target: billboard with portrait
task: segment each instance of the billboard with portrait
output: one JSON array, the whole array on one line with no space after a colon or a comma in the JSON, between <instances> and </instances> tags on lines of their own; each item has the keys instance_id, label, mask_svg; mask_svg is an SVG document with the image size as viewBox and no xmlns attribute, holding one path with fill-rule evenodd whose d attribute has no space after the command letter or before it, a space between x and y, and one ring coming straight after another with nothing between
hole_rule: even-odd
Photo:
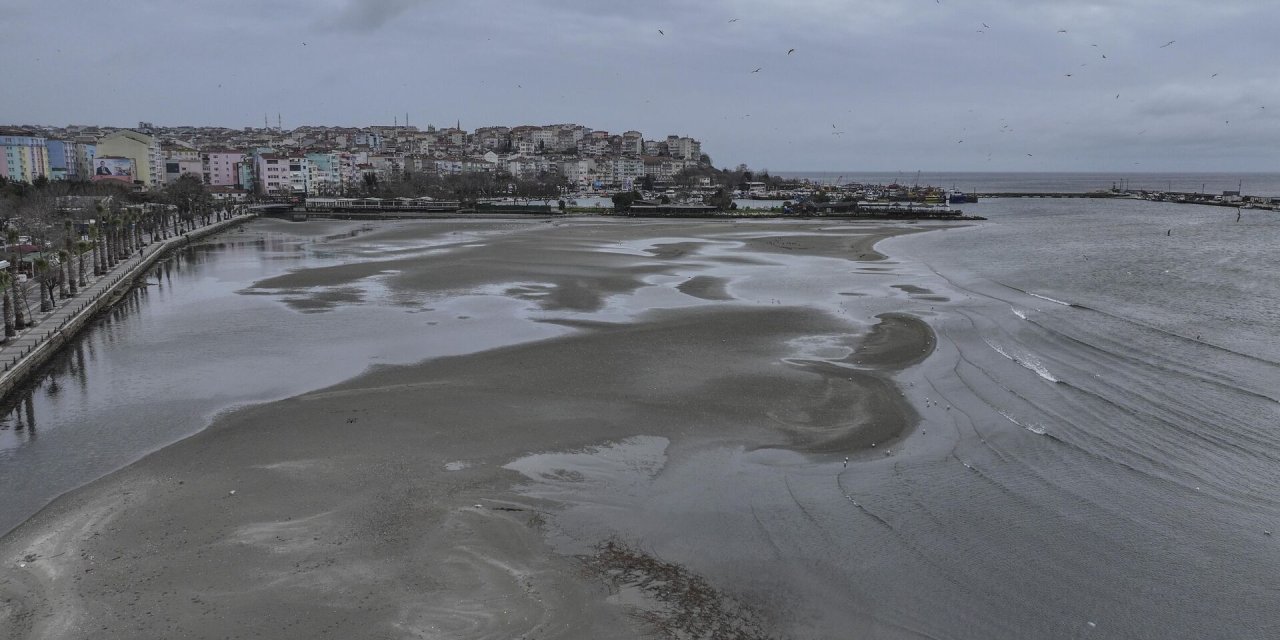
<instances>
[{"instance_id":1,"label":"billboard with portrait","mask_svg":"<svg viewBox=\"0 0 1280 640\"><path fill-rule=\"evenodd\" d=\"M133 159L129 158L108 156L103 156L93 159L93 181L110 180L116 180L133 183L135 175L135 167Z\"/></svg>"}]
</instances>

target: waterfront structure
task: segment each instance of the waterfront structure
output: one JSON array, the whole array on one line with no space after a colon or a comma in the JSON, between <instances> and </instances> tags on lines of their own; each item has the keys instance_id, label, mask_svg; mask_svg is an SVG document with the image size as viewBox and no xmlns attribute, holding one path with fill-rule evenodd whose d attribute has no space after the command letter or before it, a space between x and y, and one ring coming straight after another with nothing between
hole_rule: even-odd
<instances>
[{"instance_id":1,"label":"waterfront structure","mask_svg":"<svg viewBox=\"0 0 1280 640\"><path fill-rule=\"evenodd\" d=\"M701 149L700 144L697 140L687 137L683 137L672 135L667 137L667 149L668 155L687 160L698 160L701 155Z\"/></svg>"},{"instance_id":2,"label":"waterfront structure","mask_svg":"<svg viewBox=\"0 0 1280 640\"><path fill-rule=\"evenodd\" d=\"M175 181L185 175L192 175L203 181L203 168L200 159L190 160L167 160L165 164L165 170L164 183L167 184Z\"/></svg>"},{"instance_id":3,"label":"waterfront structure","mask_svg":"<svg viewBox=\"0 0 1280 640\"><path fill-rule=\"evenodd\" d=\"M290 194L295 195L306 195L312 193L311 180L311 173L309 167L309 160L303 156L292 156L287 159L289 172L288 175L288 185Z\"/></svg>"},{"instance_id":4,"label":"waterfront structure","mask_svg":"<svg viewBox=\"0 0 1280 640\"><path fill-rule=\"evenodd\" d=\"M0 173L10 180L22 182L31 182L40 177L51 178L51 171L45 137L33 135L25 131L13 129L0 129Z\"/></svg>"},{"instance_id":5,"label":"waterfront structure","mask_svg":"<svg viewBox=\"0 0 1280 640\"><path fill-rule=\"evenodd\" d=\"M74 153L77 178L81 180L88 180L92 178L93 174L94 161L96 156L96 138L89 136L84 136L75 138L74 147Z\"/></svg>"},{"instance_id":6,"label":"waterfront structure","mask_svg":"<svg viewBox=\"0 0 1280 640\"><path fill-rule=\"evenodd\" d=\"M627 131L622 136L621 153L628 155L640 155L644 152L643 135L637 131Z\"/></svg>"},{"instance_id":7,"label":"waterfront structure","mask_svg":"<svg viewBox=\"0 0 1280 640\"><path fill-rule=\"evenodd\" d=\"M254 157L255 175L255 191L261 195L287 195L291 188L288 159L272 153L256 153Z\"/></svg>"},{"instance_id":8,"label":"waterfront structure","mask_svg":"<svg viewBox=\"0 0 1280 640\"><path fill-rule=\"evenodd\" d=\"M112 132L98 139L96 154L100 165L103 156L132 159L135 172L133 178L134 185L143 189L155 189L162 186L165 173L164 162L159 138L143 132L125 129Z\"/></svg>"},{"instance_id":9,"label":"waterfront structure","mask_svg":"<svg viewBox=\"0 0 1280 640\"><path fill-rule=\"evenodd\" d=\"M201 154L201 173L206 184L213 186L224 186L228 187L243 186L239 174L239 165L245 162L245 154L240 151L222 148L212 148Z\"/></svg>"},{"instance_id":10,"label":"waterfront structure","mask_svg":"<svg viewBox=\"0 0 1280 640\"><path fill-rule=\"evenodd\" d=\"M76 180L78 175L74 143L66 140L58 139L46 139L46 146L50 172L48 176L51 180Z\"/></svg>"},{"instance_id":11,"label":"waterfront structure","mask_svg":"<svg viewBox=\"0 0 1280 640\"><path fill-rule=\"evenodd\" d=\"M305 160L307 161L308 183L307 195L337 195L342 193L348 184L350 174L344 171L344 166L350 166L350 162L343 164L343 154L335 151L306 153Z\"/></svg>"},{"instance_id":12,"label":"waterfront structure","mask_svg":"<svg viewBox=\"0 0 1280 640\"><path fill-rule=\"evenodd\" d=\"M393 126L347 127L301 126L289 131L276 127L230 129L215 127L158 127L142 122L137 130L104 130L91 126L22 128L21 135L41 138L43 152L10 150L15 159L4 167L5 173L29 182L39 175L85 179L120 179L127 172L136 189L152 189L187 173L197 173L208 186L239 188L261 195L332 195L346 193L370 175L382 183L398 181L418 172L448 175L484 172L508 173L517 179L537 179L546 174L558 174L576 188L628 189L647 176L657 181L669 181L685 169L702 165L701 142L678 134L648 140L636 129L617 134L572 123L482 127L468 133L459 122L450 127L412 127L396 122ZM106 174L99 173L104 157L112 159Z\"/></svg>"}]
</instances>

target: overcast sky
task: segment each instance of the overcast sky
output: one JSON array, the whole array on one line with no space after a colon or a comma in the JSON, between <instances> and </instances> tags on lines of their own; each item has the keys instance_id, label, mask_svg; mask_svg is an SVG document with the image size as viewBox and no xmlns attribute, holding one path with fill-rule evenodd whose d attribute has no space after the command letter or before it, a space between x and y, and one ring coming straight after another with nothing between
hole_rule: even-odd
<instances>
[{"instance_id":1,"label":"overcast sky","mask_svg":"<svg viewBox=\"0 0 1280 640\"><path fill-rule=\"evenodd\" d=\"M281 114L286 128L303 124L386 125L408 113L411 124L480 126L573 122L613 132L636 129L653 138L678 133L699 138L717 166L743 164L776 170L952 170L1277 171L1280 161L1280 1L1263 0L651 0L617 3L595 0L137 0L108 2L0 0L0 123L133 125L142 120L163 124L262 125L263 114Z\"/></svg>"}]
</instances>

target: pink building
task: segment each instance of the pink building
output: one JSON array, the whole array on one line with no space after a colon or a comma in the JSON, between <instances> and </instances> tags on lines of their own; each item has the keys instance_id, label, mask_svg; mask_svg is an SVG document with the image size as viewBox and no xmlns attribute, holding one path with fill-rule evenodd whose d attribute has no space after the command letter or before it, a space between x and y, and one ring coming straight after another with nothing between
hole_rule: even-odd
<instances>
[{"instance_id":1,"label":"pink building","mask_svg":"<svg viewBox=\"0 0 1280 640\"><path fill-rule=\"evenodd\" d=\"M255 158L255 178L257 182L256 187L257 192L264 195L286 195L291 193L291 175L287 158L273 154L257 154Z\"/></svg>"},{"instance_id":2,"label":"pink building","mask_svg":"<svg viewBox=\"0 0 1280 640\"><path fill-rule=\"evenodd\" d=\"M239 182L239 165L244 162L246 157L243 152L226 149L207 150L202 156L203 166L203 175L206 183L213 186L237 186Z\"/></svg>"}]
</instances>

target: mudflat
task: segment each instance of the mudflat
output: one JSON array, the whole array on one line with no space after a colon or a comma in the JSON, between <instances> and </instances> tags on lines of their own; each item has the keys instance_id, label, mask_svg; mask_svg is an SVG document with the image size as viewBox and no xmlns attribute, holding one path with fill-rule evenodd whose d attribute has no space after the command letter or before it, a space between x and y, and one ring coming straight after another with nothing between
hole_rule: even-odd
<instances>
[{"instance_id":1,"label":"mudflat","mask_svg":"<svg viewBox=\"0 0 1280 640\"><path fill-rule=\"evenodd\" d=\"M0 636L19 638L304 638L331 637L476 638L783 637L824 630L819 622L795 620L785 587L751 569L753 551L695 515L723 509L678 476L705 455L796 457L826 464L846 456L879 455L917 423L892 376L931 353L935 336L919 317L861 306L887 291L857 288L859 266L885 259L871 247L882 238L927 227L858 224L571 220L532 221L455 221L385 224L356 238L336 224L319 244L348 258L343 265L301 270L247 284L244 293L275 296L302 314L366 304L396 305L412 314L483 296L519 301L518 319L558 327L558 336L400 366L377 366L342 384L222 415L208 429L59 499L0 541ZM641 531L628 523L637 500L663 516ZM740 565L693 562L702 549L739 556ZM289 223L264 221L249 225L249 232L290 233ZM404 340L431 341L435 323L425 322ZM380 330L353 320L351 332Z\"/></svg>"}]
</instances>

